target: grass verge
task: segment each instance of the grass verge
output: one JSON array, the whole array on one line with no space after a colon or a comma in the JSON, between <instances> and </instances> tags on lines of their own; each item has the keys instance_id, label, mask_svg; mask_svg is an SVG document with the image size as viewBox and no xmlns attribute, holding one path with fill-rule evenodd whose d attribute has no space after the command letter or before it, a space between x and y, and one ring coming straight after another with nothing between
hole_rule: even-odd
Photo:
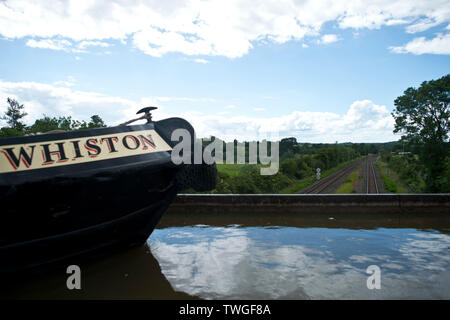
<instances>
[{"instance_id":1,"label":"grass verge","mask_svg":"<svg viewBox=\"0 0 450 320\"><path fill-rule=\"evenodd\" d=\"M360 175L360 169L357 169L349 175L342 185L337 189L335 193L338 194L347 194L354 193L356 192L356 188L359 181Z\"/></svg>"},{"instance_id":2,"label":"grass verge","mask_svg":"<svg viewBox=\"0 0 450 320\"><path fill-rule=\"evenodd\" d=\"M256 164L216 164L217 169L220 173L221 172L225 173L232 177L235 177L239 175L243 167L248 166L255 166L259 167L262 165Z\"/></svg>"},{"instance_id":3,"label":"grass verge","mask_svg":"<svg viewBox=\"0 0 450 320\"><path fill-rule=\"evenodd\" d=\"M401 182L401 180L396 172L389 168L388 165L380 160L376 161L376 165L379 170L382 179L383 179L386 191L394 193L411 193L411 191L405 184Z\"/></svg>"},{"instance_id":4,"label":"grass verge","mask_svg":"<svg viewBox=\"0 0 450 320\"><path fill-rule=\"evenodd\" d=\"M286 188L281 190L279 194L291 194L299 191L314 183L316 181L316 177L315 175L310 177L299 180L292 186ZM360 158L352 160L343 163L333 168L327 170L321 173L321 178L324 178L328 176L349 165L355 161L359 159Z\"/></svg>"}]
</instances>

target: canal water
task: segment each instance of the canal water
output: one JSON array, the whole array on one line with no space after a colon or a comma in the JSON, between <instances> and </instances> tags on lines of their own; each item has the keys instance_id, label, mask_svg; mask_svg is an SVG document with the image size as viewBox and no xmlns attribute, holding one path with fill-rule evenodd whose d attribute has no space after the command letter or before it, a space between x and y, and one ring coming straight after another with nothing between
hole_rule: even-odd
<instances>
[{"instance_id":1,"label":"canal water","mask_svg":"<svg viewBox=\"0 0 450 320\"><path fill-rule=\"evenodd\" d=\"M153 254L160 264L163 274L175 290L206 299L409 299L413 298L436 299L450 299L450 236L433 230L397 229L358 230L338 229L282 227L252 227L238 226L214 227L199 225L195 226L158 229L148 241ZM367 280L372 274L366 273L368 266L377 265L380 271L380 289L368 289Z\"/></svg>"},{"instance_id":2,"label":"canal water","mask_svg":"<svg viewBox=\"0 0 450 320\"><path fill-rule=\"evenodd\" d=\"M60 270L31 279L18 279L14 285L3 287L1 298L62 299L450 299L450 228L410 227L375 227L371 225L365 228L363 222L357 227L329 227L329 222L339 218L329 217L326 226L277 225L270 222L253 224L231 224L215 223L190 225L188 219L178 225L172 219L170 223L162 222L148 240L146 245L109 256L93 262L80 264L82 275L81 290L67 290L66 280L69 275ZM369 289L367 283L369 277L379 275L379 279L368 282L379 283L380 289ZM374 267L379 271L375 275L366 271Z\"/></svg>"}]
</instances>

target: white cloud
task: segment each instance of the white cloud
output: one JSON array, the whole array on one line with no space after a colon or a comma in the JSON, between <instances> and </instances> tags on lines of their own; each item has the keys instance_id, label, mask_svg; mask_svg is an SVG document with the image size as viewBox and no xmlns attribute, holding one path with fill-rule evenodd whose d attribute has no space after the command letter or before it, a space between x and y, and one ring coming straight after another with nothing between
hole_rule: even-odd
<instances>
[{"instance_id":1,"label":"white cloud","mask_svg":"<svg viewBox=\"0 0 450 320\"><path fill-rule=\"evenodd\" d=\"M71 87L75 86L76 82L75 78L71 76L68 76L66 80L62 80L54 82L53 81L53 85L58 86Z\"/></svg>"},{"instance_id":2,"label":"white cloud","mask_svg":"<svg viewBox=\"0 0 450 320\"><path fill-rule=\"evenodd\" d=\"M423 37L416 38L409 42L403 46L396 46L390 47L390 50L395 53L411 53L416 55L429 54L450 54L450 33L444 35L439 33L435 38L429 40Z\"/></svg>"},{"instance_id":3,"label":"white cloud","mask_svg":"<svg viewBox=\"0 0 450 320\"><path fill-rule=\"evenodd\" d=\"M164 97L158 96L153 98L157 101L166 102L174 101L193 102L216 102L216 99L210 98L202 98L182 97Z\"/></svg>"},{"instance_id":4,"label":"white cloud","mask_svg":"<svg viewBox=\"0 0 450 320\"><path fill-rule=\"evenodd\" d=\"M424 31L429 29L430 28L440 24L442 22L429 19L420 19L420 20L411 25L410 24L407 28L406 26L406 32L411 33L415 33Z\"/></svg>"},{"instance_id":5,"label":"white cloud","mask_svg":"<svg viewBox=\"0 0 450 320\"><path fill-rule=\"evenodd\" d=\"M135 113L144 105L156 105L159 109L154 114L155 120L176 116L184 118L191 122L200 137L205 137L213 135L228 141L236 138L240 141L264 138L266 133L276 133L279 137L296 136L300 141L311 142L332 142L336 141L369 142L391 141L398 139L392 134L393 126L393 119L385 106L377 105L369 100L355 101L344 115L328 112L295 111L285 115L270 118L262 116L258 117L242 116L234 111L232 116L226 113L218 114L207 113L215 110L206 110L188 111L177 113L169 112L160 102L164 104L188 98L170 98L166 99L147 97L137 101L91 92L77 91L70 88L32 82L10 82L0 81L0 115L6 111L6 97L14 98L24 105L29 115L24 119L29 125L44 114L51 116L71 116L80 120L88 120L93 114L98 114L110 125L115 125L135 117Z\"/></svg>"},{"instance_id":6,"label":"white cloud","mask_svg":"<svg viewBox=\"0 0 450 320\"><path fill-rule=\"evenodd\" d=\"M44 47L62 50L64 46L48 43L50 40L63 38L75 42L98 42L103 44L106 39L119 40L123 43L130 43L147 54L158 57L170 52L180 52L187 55L218 55L234 58L244 56L259 41L281 43L294 40L299 40L307 36L320 36L320 30L325 23L335 21L339 28L362 28L377 29L383 26L405 24L408 32L417 32L428 28L436 23L448 23L450 19L450 7L447 0L412 0L408 1L394 0L351 1L343 0L267 1L235 0L224 1L220 0L179 0L163 1L151 0L79 1L75 0L57 1L39 1L27 2L16 0L0 1L0 35L9 38L37 37L44 40L33 40L35 47Z\"/></svg>"},{"instance_id":7,"label":"white cloud","mask_svg":"<svg viewBox=\"0 0 450 320\"><path fill-rule=\"evenodd\" d=\"M199 59L194 59L194 62L205 64L209 63L209 61L205 59L203 59L197 58Z\"/></svg>"},{"instance_id":8,"label":"white cloud","mask_svg":"<svg viewBox=\"0 0 450 320\"><path fill-rule=\"evenodd\" d=\"M78 44L78 48L83 49L84 49L89 46L90 46L108 47L112 45L106 42L98 41L82 41Z\"/></svg>"},{"instance_id":9,"label":"white cloud","mask_svg":"<svg viewBox=\"0 0 450 320\"><path fill-rule=\"evenodd\" d=\"M26 42L26 44L28 47L61 51L81 53L86 53L86 48L94 46L99 47L103 47L103 48L111 46L109 43L100 41L82 41L75 46L71 41L64 39L41 39L39 40L31 39Z\"/></svg>"},{"instance_id":10,"label":"white cloud","mask_svg":"<svg viewBox=\"0 0 450 320\"><path fill-rule=\"evenodd\" d=\"M68 51L70 46L73 44L70 41L66 40L51 39L47 39L37 40L31 39L26 42L27 47L28 46L34 48L49 49L54 50L58 50Z\"/></svg>"},{"instance_id":11,"label":"white cloud","mask_svg":"<svg viewBox=\"0 0 450 320\"><path fill-rule=\"evenodd\" d=\"M98 113L108 124L117 124L121 122L121 119L130 119L135 116L135 112L144 104L142 100L140 103L118 97L109 96L93 92L76 91L68 87L31 82L6 82L0 80L0 115L6 111L6 100L8 96L17 100L24 105L28 114L23 120L28 124L32 124L36 119L41 118L44 114L48 116L71 116L80 120L89 120L90 116Z\"/></svg>"},{"instance_id":12,"label":"white cloud","mask_svg":"<svg viewBox=\"0 0 450 320\"><path fill-rule=\"evenodd\" d=\"M335 34L326 34L322 36L318 42L319 43L323 44L327 44L339 41L341 39Z\"/></svg>"}]
</instances>

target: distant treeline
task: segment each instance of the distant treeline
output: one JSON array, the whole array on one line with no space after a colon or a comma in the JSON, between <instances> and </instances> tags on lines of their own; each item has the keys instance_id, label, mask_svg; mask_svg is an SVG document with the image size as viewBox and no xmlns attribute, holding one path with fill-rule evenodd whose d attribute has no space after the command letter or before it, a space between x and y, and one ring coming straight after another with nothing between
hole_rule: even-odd
<instances>
[{"instance_id":1,"label":"distant treeline","mask_svg":"<svg viewBox=\"0 0 450 320\"><path fill-rule=\"evenodd\" d=\"M219 183L213 193L277 193L289 189L296 189L291 187L297 185L309 183L314 181L317 167L323 172L345 164L362 156L384 152L390 154L405 151L405 147L401 142L373 143L343 143L339 144L309 143L298 142L295 136L279 140L279 171L276 175L266 176L260 174L260 161L256 164L248 164L249 156L249 141L239 142L235 140L233 144L234 155L245 150L245 164L226 164L218 165ZM223 153L226 160L226 149L224 143ZM269 140L267 150L271 149Z\"/></svg>"},{"instance_id":2,"label":"distant treeline","mask_svg":"<svg viewBox=\"0 0 450 320\"><path fill-rule=\"evenodd\" d=\"M242 142L234 141L234 153L245 151L245 156L246 164L226 164L218 165L219 182L217 187L212 193L278 193L282 190L298 183L300 180L314 176L318 167L324 171L357 158L361 156L361 152L366 154L371 151L375 152L381 147L375 144L312 144L298 143L295 137L282 139L279 143L279 172L274 175L269 175L265 176L260 174L261 163L258 158L258 164L248 164L249 147L250 143L246 141ZM271 150L271 143L269 140L267 150ZM224 159L226 159L226 149L224 144Z\"/></svg>"},{"instance_id":3,"label":"distant treeline","mask_svg":"<svg viewBox=\"0 0 450 320\"><path fill-rule=\"evenodd\" d=\"M95 128L106 127L106 125L102 119L98 115L94 115L89 122L75 120L70 117L51 117L45 116L42 118L35 121L33 125L29 126L24 126L21 128L4 127L0 128L0 137L5 137L22 136L26 134L30 134L43 133L55 130L62 130L67 131L87 129Z\"/></svg>"},{"instance_id":4,"label":"distant treeline","mask_svg":"<svg viewBox=\"0 0 450 320\"><path fill-rule=\"evenodd\" d=\"M28 126L24 124L22 120L27 114L24 110L23 104L19 104L16 100L9 98L7 99L8 107L6 113L2 116L0 116L0 119L7 121L8 126L0 128L0 137L5 137L22 136L26 134L30 134L43 133L54 130L62 130L67 131L106 127L105 123L99 115L92 115L89 122L76 120L69 116L65 117L49 117L44 114L42 119L37 119L32 125Z\"/></svg>"},{"instance_id":5,"label":"distant treeline","mask_svg":"<svg viewBox=\"0 0 450 320\"><path fill-rule=\"evenodd\" d=\"M324 148L336 146L339 147L347 147L353 149L358 155L378 154L382 151L399 152L408 150L403 150L404 146L400 141L387 142L383 143L353 143L349 142L341 143L316 143L298 142L296 138L292 137L288 138L285 138L280 141L280 158L283 159L292 157L297 154L315 154L319 150Z\"/></svg>"},{"instance_id":6,"label":"distant treeline","mask_svg":"<svg viewBox=\"0 0 450 320\"><path fill-rule=\"evenodd\" d=\"M280 162L290 159L296 158L307 155L318 155L315 157L319 162L319 167L328 169L357 156L363 156L371 154L378 154L383 151L395 152L410 151L401 141L397 141L382 143L353 143L349 142L343 143L316 143L298 142L294 136L288 138L284 138L279 141L279 158ZM255 143L259 147L261 141L243 141L233 140L235 142L223 143L223 158L226 159L226 144L233 144L234 156L241 152L245 155L245 163L250 163L249 152L250 143ZM205 147L217 138L213 136L208 139L203 139L203 147ZM271 141L263 141L267 143L267 152L270 157L271 154ZM304 159L310 165L315 165L313 160ZM258 156L257 162L260 163Z\"/></svg>"}]
</instances>

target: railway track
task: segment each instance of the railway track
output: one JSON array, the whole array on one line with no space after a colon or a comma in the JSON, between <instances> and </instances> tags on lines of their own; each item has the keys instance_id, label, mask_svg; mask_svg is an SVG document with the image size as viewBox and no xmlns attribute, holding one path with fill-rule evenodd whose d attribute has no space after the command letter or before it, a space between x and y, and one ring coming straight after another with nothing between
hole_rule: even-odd
<instances>
[{"instance_id":1,"label":"railway track","mask_svg":"<svg viewBox=\"0 0 450 320\"><path fill-rule=\"evenodd\" d=\"M324 191L342 177L347 175L354 171L356 168L362 164L362 160L358 160L354 162L348 166L338 171L327 177L317 181L311 185L300 191L299 193L306 194L316 194L324 192Z\"/></svg>"},{"instance_id":2,"label":"railway track","mask_svg":"<svg viewBox=\"0 0 450 320\"><path fill-rule=\"evenodd\" d=\"M366 161L366 193L369 194L377 194L379 193L379 189L375 172L374 164L376 160L376 157L368 157Z\"/></svg>"}]
</instances>

